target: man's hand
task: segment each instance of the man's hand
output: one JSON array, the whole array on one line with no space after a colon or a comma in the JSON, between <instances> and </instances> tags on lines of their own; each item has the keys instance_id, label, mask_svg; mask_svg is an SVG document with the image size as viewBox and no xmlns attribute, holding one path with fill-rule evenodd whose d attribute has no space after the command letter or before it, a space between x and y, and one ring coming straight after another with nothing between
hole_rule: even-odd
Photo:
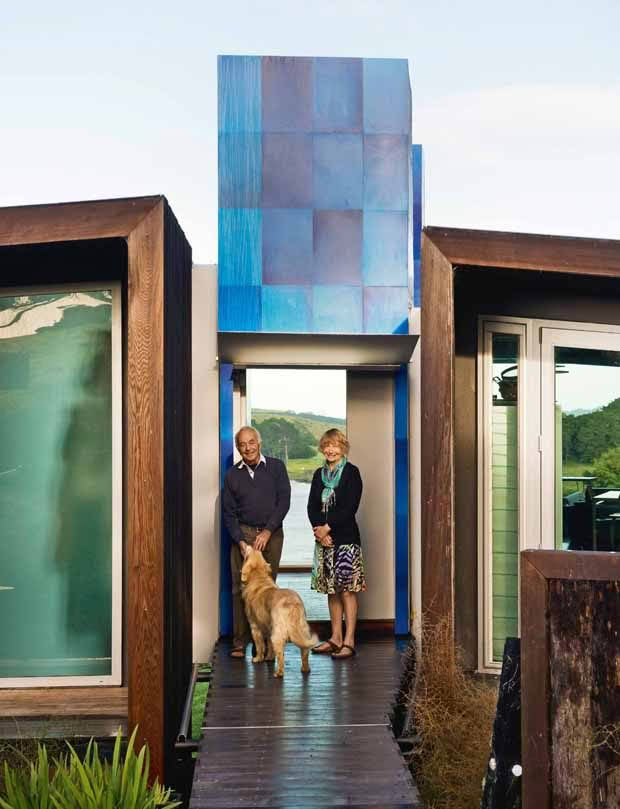
<instances>
[{"instance_id":1,"label":"man's hand","mask_svg":"<svg viewBox=\"0 0 620 809\"><path fill-rule=\"evenodd\" d=\"M317 526L313 528L314 535L319 541L323 538L329 535L331 529L329 525L325 524L326 525Z\"/></svg>"},{"instance_id":2,"label":"man's hand","mask_svg":"<svg viewBox=\"0 0 620 809\"><path fill-rule=\"evenodd\" d=\"M242 540L240 540L239 545L241 553L244 559L247 554L250 546L249 546Z\"/></svg>"},{"instance_id":3,"label":"man's hand","mask_svg":"<svg viewBox=\"0 0 620 809\"><path fill-rule=\"evenodd\" d=\"M256 539L254 543L254 549L262 551L267 545L269 541L271 536L271 531L264 529L257 534Z\"/></svg>"},{"instance_id":4,"label":"man's hand","mask_svg":"<svg viewBox=\"0 0 620 809\"><path fill-rule=\"evenodd\" d=\"M333 545L333 541L330 535L328 533L326 536L319 538L317 536L317 541L324 547L332 547Z\"/></svg>"}]
</instances>

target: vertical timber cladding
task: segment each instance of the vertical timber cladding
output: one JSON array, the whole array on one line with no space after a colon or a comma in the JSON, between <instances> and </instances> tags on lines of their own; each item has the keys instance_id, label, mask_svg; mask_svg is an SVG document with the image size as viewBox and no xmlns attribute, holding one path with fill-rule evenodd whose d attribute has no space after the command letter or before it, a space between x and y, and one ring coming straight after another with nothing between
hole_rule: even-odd
<instances>
[{"instance_id":1,"label":"vertical timber cladding","mask_svg":"<svg viewBox=\"0 0 620 809\"><path fill-rule=\"evenodd\" d=\"M453 386L454 350L454 289L452 265L425 234L422 238L422 324L421 330L424 346L421 363L422 392L421 435L422 465L421 491L422 557L422 608L424 616L432 622L444 618L453 622L454 612L454 397Z\"/></svg>"},{"instance_id":2,"label":"vertical timber cladding","mask_svg":"<svg viewBox=\"0 0 620 809\"><path fill-rule=\"evenodd\" d=\"M550 716L552 745L551 764L552 788L555 808L617 806L620 799L620 689L618 681L620 662L618 635L620 628L620 581L575 581L551 579L548 584L549 639L550 663Z\"/></svg>"},{"instance_id":3,"label":"vertical timber cladding","mask_svg":"<svg viewBox=\"0 0 620 809\"><path fill-rule=\"evenodd\" d=\"M162 199L129 235L126 413L127 423L126 459L127 473L126 538L127 556L127 647L130 726L139 725L139 739L150 743L152 775L166 781L173 778L175 740L192 665L191 612L191 512L191 250L166 201Z\"/></svg>"},{"instance_id":4,"label":"vertical timber cladding","mask_svg":"<svg viewBox=\"0 0 620 809\"><path fill-rule=\"evenodd\" d=\"M523 809L599 809L620 804L620 756L618 742L620 723L620 690L618 683L620 652L618 637L620 626L620 558L615 554L591 552L525 551L521 553L522 721Z\"/></svg>"},{"instance_id":5,"label":"vertical timber cladding","mask_svg":"<svg viewBox=\"0 0 620 809\"><path fill-rule=\"evenodd\" d=\"M172 777L174 743L192 663L191 624L191 313L190 301L191 250L164 197L139 198L0 209L0 247L38 245L41 250L54 243L67 242L83 251L84 259L68 268L49 265L38 267L31 277L20 276L20 281L38 284L88 278L96 271L98 281L105 280L106 269L103 265L100 240L123 240L127 247L127 308L124 332L126 363L124 378L124 487L126 571L126 625L124 648L127 661L128 724L140 726L140 740L150 743L152 776L165 780ZM110 265L110 274L118 279L119 267ZM67 700L74 689L62 689ZM83 696L84 689L75 689L76 696Z\"/></svg>"}]
</instances>

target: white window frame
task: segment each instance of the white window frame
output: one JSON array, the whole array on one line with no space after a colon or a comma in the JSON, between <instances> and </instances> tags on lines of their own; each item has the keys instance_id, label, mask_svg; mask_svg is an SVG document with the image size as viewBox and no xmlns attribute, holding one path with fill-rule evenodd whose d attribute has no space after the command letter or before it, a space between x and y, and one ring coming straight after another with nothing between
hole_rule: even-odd
<instances>
[{"instance_id":1,"label":"white window frame","mask_svg":"<svg viewBox=\"0 0 620 809\"><path fill-rule=\"evenodd\" d=\"M85 686L114 686L122 684L123 592L123 477L122 410L122 317L121 286L119 282L103 281L99 283L94 282L56 285L0 288L0 296L14 296L96 291L110 291L112 295L112 318L111 341L112 365L112 599L111 674L102 676L60 676L0 678L0 688L29 688Z\"/></svg>"},{"instance_id":2,"label":"white window frame","mask_svg":"<svg viewBox=\"0 0 620 809\"><path fill-rule=\"evenodd\" d=\"M478 405L477 409L478 497L478 668L481 672L497 674L501 669L501 661L494 661L492 653L493 560L492 555L492 471L491 467L492 369L492 334L513 334L519 336L519 369L517 377L518 391L518 447L519 551L525 547L527 517L526 476L526 419L527 409L524 404L527 389L528 375L527 361L529 345L527 323L518 319L480 317L478 325L478 351L477 374Z\"/></svg>"},{"instance_id":3,"label":"white window frame","mask_svg":"<svg viewBox=\"0 0 620 809\"><path fill-rule=\"evenodd\" d=\"M521 352L522 365L520 369L518 395L521 403L519 419L519 549L554 548L554 513L549 514L554 495L554 476L551 471L554 455L554 432L551 409L543 407L546 401L554 399L553 381L550 388L548 368L553 358L553 347L547 349L544 344L544 330L552 331L568 345L589 342L594 348L601 345L593 333L620 335L620 325L495 315L482 315L478 318L477 395L478 586L478 670L483 673L499 673L502 663L492 660L492 551L490 481L490 437L491 367L492 361L490 337L492 333L524 333L524 347ZM520 629L520 606L519 602L519 633Z\"/></svg>"}]
</instances>

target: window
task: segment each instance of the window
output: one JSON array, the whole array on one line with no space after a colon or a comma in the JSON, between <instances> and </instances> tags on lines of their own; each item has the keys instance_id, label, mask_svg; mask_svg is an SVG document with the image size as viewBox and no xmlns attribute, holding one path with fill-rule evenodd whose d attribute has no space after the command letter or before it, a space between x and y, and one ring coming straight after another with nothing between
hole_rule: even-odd
<instances>
[{"instance_id":1,"label":"window","mask_svg":"<svg viewBox=\"0 0 620 809\"><path fill-rule=\"evenodd\" d=\"M113 284L50 290L0 290L0 675L2 687L121 683L122 528L120 288Z\"/></svg>"},{"instance_id":2,"label":"window","mask_svg":"<svg viewBox=\"0 0 620 809\"><path fill-rule=\"evenodd\" d=\"M479 450L481 454L481 545L480 560L481 632L481 668L492 669L501 664L505 638L519 635L518 573L521 529L523 416L525 327L517 324L483 323L480 364L482 399Z\"/></svg>"}]
</instances>

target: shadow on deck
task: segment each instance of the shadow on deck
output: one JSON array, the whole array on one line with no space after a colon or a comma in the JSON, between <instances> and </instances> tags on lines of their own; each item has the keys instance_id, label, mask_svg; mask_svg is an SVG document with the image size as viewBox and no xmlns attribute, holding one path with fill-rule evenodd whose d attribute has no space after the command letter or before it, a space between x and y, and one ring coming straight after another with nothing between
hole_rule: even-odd
<instances>
[{"instance_id":1,"label":"shadow on deck","mask_svg":"<svg viewBox=\"0 0 620 809\"><path fill-rule=\"evenodd\" d=\"M221 640L214 653L212 678L190 805L190 809L220 809L238 807L279 807L289 809L317 809L324 806L422 808L416 788L390 727L390 713L403 671L398 641L388 640L359 642L356 658L336 661L327 656L311 655L311 674L300 673L300 654L296 647L287 644L284 681L273 678L273 663L252 664L249 653L243 661L228 658L229 643Z\"/></svg>"}]
</instances>

